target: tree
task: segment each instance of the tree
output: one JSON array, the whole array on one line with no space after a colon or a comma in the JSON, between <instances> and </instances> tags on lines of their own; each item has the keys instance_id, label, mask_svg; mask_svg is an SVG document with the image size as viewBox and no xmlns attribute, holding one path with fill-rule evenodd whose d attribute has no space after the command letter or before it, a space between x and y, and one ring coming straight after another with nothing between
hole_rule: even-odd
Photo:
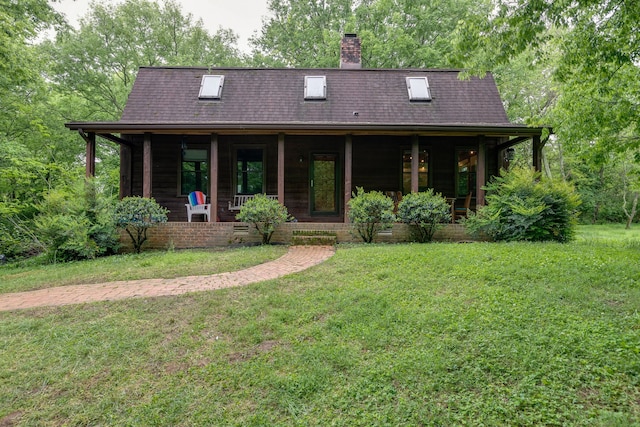
<instances>
[{"instance_id":1,"label":"tree","mask_svg":"<svg viewBox=\"0 0 640 427\"><path fill-rule=\"evenodd\" d=\"M147 230L167 221L167 216L168 210L160 205L152 198L135 197L125 197L117 203L115 211L115 222L118 227L125 230L130 237L136 253L140 253L142 245L147 241Z\"/></svg>"},{"instance_id":2,"label":"tree","mask_svg":"<svg viewBox=\"0 0 640 427\"><path fill-rule=\"evenodd\" d=\"M39 33L61 22L61 18L51 7L46 0L26 0L22 1L0 0L0 100L0 135L11 137L17 133L22 132L22 124L28 123L29 111L28 107L41 93L43 81L41 77L37 52L32 43Z\"/></svg>"},{"instance_id":3,"label":"tree","mask_svg":"<svg viewBox=\"0 0 640 427\"><path fill-rule=\"evenodd\" d=\"M636 164L628 162L623 162L623 184L622 197L623 201L622 208L626 218L626 229L630 229L633 221L636 216L638 201L640 198L640 167ZM628 196L632 197L631 198L630 202L632 206L628 207Z\"/></svg>"},{"instance_id":4,"label":"tree","mask_svg":"<svg viewBox=\"0 0 640 427\"><path fill-rule=\"evenodd\" d=\"M90 13L82 19L78 31L71 28L59 33L55 42L48 42L47 47L51 52L53 65L50 78L58 84L64 93L79 95L84 99L86 112L81 119L115 120L119 119L139 67L144 66L187 65L211 66L240 65L241 59L236 47L237 35L230 30L220 28L214 35L207 33L202 20L194 20L191 14L183 15L179 5L175 0L166 0L160 5L154 1L142 0L127 0L118 4L93 2Z\"/></svg>"},{"instance_id":5,"label":"tree","mask_svg":"<svg viewBox=\"0 0 640 427\"><path fill-rule=\"evenodd\" d=\"M640 41L637 36L640 19L640 3L634 0L587 0L548 2L533 0L496 0L496 9L489 19L478 19L467 21L459 27L456 36L456 62L472 69L475 73L480 74L498 64L506 64L529 49L538 58L543 58L550 47L558 51L558 59L551 76L559 96L551 118L560 138L577 143L590 143L603 144L608 147L637 147L640 143L640 99L636 96L640 91L640 68L637 63L640 56Z\"/></svg>"},{"instance_id":6,"label":"tree","mask_svg":"<svg viewBox=\"0 0 640 427\"><path fill-rule=\"evenodd\" d=\"M392 67L443 67L449 64L448 57L453 47L449 40L459 20L465 20L471 15L488 12L489 1L454 0L445 2L435 1L399 0L269 0L270 18L265 21L260 35L251 39L255 65L302 67L336 67L339 62L340 40L344 33L357 33L362 40L362 57L363 67L373 68Z\"/></svg>"}]
</instances>

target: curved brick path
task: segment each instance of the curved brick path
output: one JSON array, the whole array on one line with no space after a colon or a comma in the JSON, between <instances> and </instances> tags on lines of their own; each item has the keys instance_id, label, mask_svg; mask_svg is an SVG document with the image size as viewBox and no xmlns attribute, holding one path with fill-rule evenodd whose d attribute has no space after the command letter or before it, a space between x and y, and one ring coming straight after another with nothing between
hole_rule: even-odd
<instances>
[{"instance_id":1,"label":"curved brick path","mask_svg":"<svg viewBox=\"0 0 640 427\"><path fill-rule=\"evenodd\" d=\"M329 246L292 246L285 255L275 260L239 271L229 272L206 276L192 276L170 279L147 279L128 281L121 281L98 284L64 286L25 292L0 294L0 311L4 311L47 306L54 306L131 298L177 295L193 292L212 290L244 285L277 278L289 274L301 271L318 264L331 257L334 253L334 248Z\"/></svg>"}]
</instances>

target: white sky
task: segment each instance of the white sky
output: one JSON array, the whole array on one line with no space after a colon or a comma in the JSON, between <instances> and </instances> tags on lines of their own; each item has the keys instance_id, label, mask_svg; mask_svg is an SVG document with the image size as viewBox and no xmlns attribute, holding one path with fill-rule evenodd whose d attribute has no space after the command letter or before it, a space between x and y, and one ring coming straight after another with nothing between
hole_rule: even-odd
<instances>
[{"instance_id":1,"label":"white sky","mask_svg":"<svg viewBox=\"0 0 640 427\"><path fill-rule=\"evenodd\" d=\"M181 5L183 14L191 13L195 19L201 18L207 30L213 34L220 26L230 28L239 36L238 47L248 53L248 39L262 27L262 19L267 13L267 0L176 0ZM65 15L70 24L77 27L79 18L87 14L89 10L90 0L59 0L52 4L55 9ZM119 4L120 0L103 0L102 3L112 2ZM161 4L163 0L155 0Z\"/></svg>"}]
</instances>

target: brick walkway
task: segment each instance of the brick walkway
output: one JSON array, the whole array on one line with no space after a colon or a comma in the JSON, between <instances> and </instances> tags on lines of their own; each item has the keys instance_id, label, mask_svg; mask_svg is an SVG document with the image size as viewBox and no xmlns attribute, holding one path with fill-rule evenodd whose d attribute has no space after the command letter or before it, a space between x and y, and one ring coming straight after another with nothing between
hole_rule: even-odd
<instances>
[{"instance_id":1,"label":"brick walkway","mask_svg":"<svg viewBox=\"0 0 640 427\"><path fill-rule=\"evenodd\" d=\"M55 306L132 298L141 298L162 296L177 295L193 292L213 290L243 285L277 278L282 276L301 271L318 264L331 257L334 253L334 248L329 246L292 246L285 255L273 261L235 272L229 272L206 276L191 276L172 279L155 279L111 282L99 284L77 285L58 287L25 292L0 294L0 311L4 311L49 306Z\"/></svg>"}]
</instances>

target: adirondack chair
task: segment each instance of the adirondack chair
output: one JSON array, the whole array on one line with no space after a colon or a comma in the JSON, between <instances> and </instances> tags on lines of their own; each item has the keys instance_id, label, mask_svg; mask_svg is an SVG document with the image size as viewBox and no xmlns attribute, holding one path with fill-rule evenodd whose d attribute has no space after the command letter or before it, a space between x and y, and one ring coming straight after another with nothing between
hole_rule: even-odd
<instances>
[{"instance_id":1,"label":"adirondack chair","mask_svg":"<svg viewBox=\"0 0 640 427\"><path fill-rule=\"evenodd\" d=\"M188 199L189 203L185 204L187 211L188 222L192 222L192 215L196 214L200 214L205 215L207 222L210 222L211 218L211 204L206 204L206 195L200 191L194 191L189 194Z\"/></svg>"}]
</instances>

